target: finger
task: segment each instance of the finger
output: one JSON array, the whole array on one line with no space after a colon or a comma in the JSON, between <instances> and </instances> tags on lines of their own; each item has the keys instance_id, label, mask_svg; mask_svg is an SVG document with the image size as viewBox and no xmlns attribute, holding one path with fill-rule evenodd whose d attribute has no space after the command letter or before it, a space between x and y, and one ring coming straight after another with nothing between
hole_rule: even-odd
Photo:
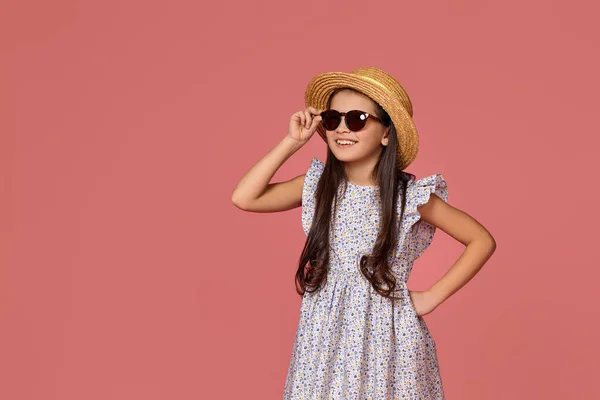
<instances>
[{"instance_id":1,"label":"finger","mask_svg":"<svg viewBox=\"0 0 600 400\"><path fill-rule=\"evenodd\" d=\"M323 110L318 109L314 107L308 107L307 109L311 114L316 115L320 114Z\"/></svg>"},{"instance_id":2,"label":"finger","mask_svg":"<svg viewBox=\"0 0 600 400\"><path fill-rule=\"evenodd\" d=\"M299 113L298 111L299 118L300 116L301 125L305 125L306 120L306 116L305 116L304 112L300 111Z\"/></svg>"},{"instance_id":3,"label":"finger","mask_svg":"<svg viewBox=\"0 0 600 400\"><path fill-rule=\"evenodd\" d=\"M306 118L306 122L305 126L307 129L311 126L312 122L312 117L309 112L305 111Z\"/></svg>"},{"instance_id":4,"label":"finger","mask_svg":"<svg viewBox=\"0 0 600 400\"><path fill-rule=\"evenodd\" d=\"M319 115L317 116L315 116L312 121L311 128L317 125L318 125L318 124L322 119L323 118Z\"/></svg>"}]
</instances>

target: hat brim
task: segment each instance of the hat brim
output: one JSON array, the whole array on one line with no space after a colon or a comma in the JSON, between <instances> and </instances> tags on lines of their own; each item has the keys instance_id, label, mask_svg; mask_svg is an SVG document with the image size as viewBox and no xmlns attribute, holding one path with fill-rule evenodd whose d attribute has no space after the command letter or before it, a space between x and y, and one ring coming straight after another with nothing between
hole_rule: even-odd
<instances>
[{"instance_id":1,"label":"hat brim","mask_svg":"<svg viewBox=\"0 0 600 400\"><path fill-rule=\"evenodd\" d=\"M396 96L378 82L367 77L345 72L326 72L314 76L307 86L305 93L305 101L306 107L313 107L323 110L327 109L327 103L332 93L338 88L352 88L366 95L379 104L388 113L396 128L399 144L398 160L400 169L406 168L416 157L419 145L419 139L417 130L412 118ZM322 139L326 141L326 131L320 123L317 130Z\"/></svg>"}]
</instances>

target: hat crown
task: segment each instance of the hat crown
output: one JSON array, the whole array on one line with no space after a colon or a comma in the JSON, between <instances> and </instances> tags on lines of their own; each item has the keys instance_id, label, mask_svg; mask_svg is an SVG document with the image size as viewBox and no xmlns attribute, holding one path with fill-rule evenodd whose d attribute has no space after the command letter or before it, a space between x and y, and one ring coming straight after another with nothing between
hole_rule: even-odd
<instances>
[{"instance_id":1,"label":"hat crown","mask_svg":"<svg viewBox=\"0 0 600 400\"><path fill-rule=\"evenodd\" d=\"M372 82L381 86L386 90L399 99L402 105L411 117L413 116L413 110L412 103L407 93L397 80L391 75L380 69L372 67L360 67L352 71L352 74L365 78Z\"/></svg>"}]
</instances>

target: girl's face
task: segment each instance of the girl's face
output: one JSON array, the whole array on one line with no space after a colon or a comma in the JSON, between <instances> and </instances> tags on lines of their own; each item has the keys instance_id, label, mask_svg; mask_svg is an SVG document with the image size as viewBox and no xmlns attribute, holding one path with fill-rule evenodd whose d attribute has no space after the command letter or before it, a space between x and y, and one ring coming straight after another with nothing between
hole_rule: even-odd
<instances>
[{"instance_id":1,"label":"girl's face","mask_svg":"<svg viewBox=\"0 0 600 400\"><path fill-rule=\"evenodd\" d=\"M364 160L378 160L383 149L381 145L387 145L387 139L389 128L379 122L369 118L366 124L362 130L354 132L349 130L345 123L345 117L343 116L341 121L337 128L331 131L327 130L326 134L328 145L335 157L342 162L347 163ZM334 95L331 100L330 108L342 112L346 112L352 110L361 110L378 117L382 117L376 114L376 105L370 98L363 94L348 90L342 90ZM355 143L351 145L340 145L337 140L349 140Z\"/></svg>"}]
</instances>

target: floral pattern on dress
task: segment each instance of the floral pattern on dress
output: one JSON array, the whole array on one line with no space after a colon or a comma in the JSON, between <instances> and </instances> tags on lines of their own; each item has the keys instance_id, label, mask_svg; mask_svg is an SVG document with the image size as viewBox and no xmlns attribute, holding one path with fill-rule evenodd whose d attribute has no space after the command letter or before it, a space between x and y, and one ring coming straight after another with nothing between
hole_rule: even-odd
<instances>
[{"instance_id":1,"label":"floral pattern on dress","mask_svg":"<svg viewBox=\"0 0 600 400\"><path fill-rule=\"evenodd\" d=\"M371 251L379 228L379 212L381 204L377 187L348 184L344 195L340 189L340 198L330 234L331 253L327 282L319 291L303 294L300 315L284 389L283 400L315 400L328 399L351 400L375 400L408 399L439 400L444 398L435 342L423 318L418 316L410 299L406 285L413 263L431 245L436 227L420 219L417 207L427 202L433 192L446 202L448 195L446 182L441 174L435 174L409 183L403 221L396 226L400 231L397 249L389 258L393 273L396 277L402 299L394 301L379 295L361 273L357 265L361 256ZM308 236L315 210L315 190L325 164L314 157L305 177L302 193L302 228ZM396 207L400 215L401 197Z\"/></svg>"}]
</instances>

